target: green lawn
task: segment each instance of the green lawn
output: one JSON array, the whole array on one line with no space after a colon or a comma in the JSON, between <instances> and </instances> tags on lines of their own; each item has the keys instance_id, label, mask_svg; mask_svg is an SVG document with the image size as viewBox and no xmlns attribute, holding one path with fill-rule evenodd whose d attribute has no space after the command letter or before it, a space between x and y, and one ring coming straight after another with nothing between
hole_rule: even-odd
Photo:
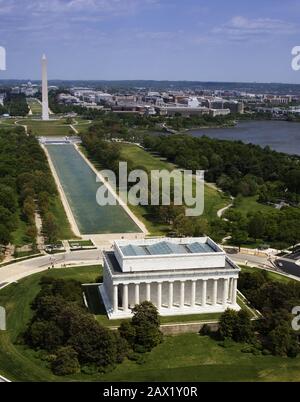
<instances>
[{"instance_id":1,"label":"green lawn","mask_svg":"<svg viewBox=\"0 0 300 402\"><path fill-rule=\"evenodd\" d=\"M275 272L271 272L266 270L267 276L270 280L279 282L286 283L293 281L294 280L290 278L283 275L281 275ZM242 266L242 272L251 272L249 273L258 272L262 270L258 268L253 268Z\"/></svg>"},{"instance_id":2,"label":"green lawn","mask_svg":"<svg viewBox=\"0 0 300 402\"><path fill-rule=\"evenodd\" d=\"M94 243L90 240L80 240L76 241L69 241L70 248L71 247L77 246L82 247L90 247L94 246Z\"/></svg>"},{"instance_id":3,"label":"green lawn","mask_svg":"<svg viewBox=\"0 0 300 402\"><path fill-rule=\"evenodd\" d=\"M56 223L58 227L58 235L59 239L65 240L72 239L76 238L76 237L72 231L66 213L59 195L56 196L56 197L51 200L50 207L50 212L54 215Z\"/></svg>"},{"instance_id":4,"label":"green lawn","mask_svg":"<svg viewBox=\"0 0 300 402\"><path fill-rule=\"evenodd\" d=\"M121 147L122 147L121 156L124 160L131 161L135 166L139 166L144 167L149 171L154 170L159 170L166 169L170 171L176 168L175 165L163 160L159 157L152 154L135 145L127 144L122 144Z\"/></svg>"},{"instance_id":5,"label":"green lawn","mask_svg":"<svg viewBox=\"0 0 300 402\"><path fill-rule=\"evenodd\" d=\"M42 106L38 100L33 98L29 99L27 99L27 103L31 110L33 115L41 115L42 113Z\"/></svg>"},{"instance_id":6,"label":"green lawn","mask_svg":"<svg viewBox=\"0 0 300 402\"><path fill-rule=\"evenodd\" d=\"M0 119L0 128L3 127L1 128L5 128L5 126L10 126L10 127L15 124L15 119L14 119L2 118L4 119Z\"/></svg>"},{"instance_id":7,"label":"green lawn","mask_svg":"<svg viewBox=\"0 0 300 402\"><path fill-rule=\"evenodd\" d=\"M16 230L12 233L12 243L16 246L22 246L29 243L26 235L26 231L28 227L26 223L19 216L17 220L17 224L18 226Z\"/></svg>"},{"instance_id":8,"label":"green lawn","mask_svg":"<svg viewBox=\"0 0 300 402\"><path fill-rule=\"evenodd\" d=\"M258 196L254 196L250 197L243 197L236 207L234 209L240 212L244 215L246 215L250 212L254 213L259 212L263 212L274 211L274 208L257 202L257 200Z\"/></svg>"},{"instance_id":9,"label":"green lawn","mask_svg":"<svg viewBox=\"0 0 300 402\"><path fill-rule=\"evenodd\" d=\"M176 166L150 153L135 145L127 144L121 144L122 149L121 154L123 159L134 164L134 166L144 167L148 171L165 169L170 171L176 168ZM207 185L205 187L204 202L205 200L203 217L209 220L216 219L217 217L217 211L230 203L230 198ZM130 206L131 210L141 219L146 226L149 232L154 235L162 235L169 231L170 227L167 225L163 225L155 222L151 222L147 216L146 210L141 206Z\"/></svg>"},{"instance_id":10,"label":"green lawn","mask_svg":"<svg viewBox=\"0 0 300 402\"><path fill-rule=\"evenodd\" d=\"M239 344L234 344L228 348L224 348L215 341L207 337L202 337L196 334L189 334L165 337L164 342L151 352L145 355L145 362L141 365L127 360L111 372L101 375L77 375L70 377L56 377L50 371L45 361L41 360L41 353L26 348L19 342L18 336L24 329L32 316L30 304L39 291L39 280L43 274L66 279L76 279L84 283L93 283L101 272L99 267L81 267L47 271L27 278L0 291L0 304L7 309L8 323L8 331L0 333L0 370L1 374L15 381L158 381L300 381L300 358L292 359L268 356L245 354L241 352L243 345Z\"/></svg>"},{"instance_id":11,"label":"green lawn","mask_svg":"<svg viewBox=\"0 0 300 402\"><path fill-rule=\"evenodd\" d=\"M16 121L20 125L27 125L29 131L31 131L34 135L39 136L66 136L75 134L73 130L67 125L63 119L59 120L52 120L46 121L26 119Z\"/></svg>"},{"instance_id":12,"label":"green lawn","mask_svg":"<svg viewBox=\"0 0 300 402\"><path fill-rule=\"evenodd\" d=\"M82 134L86 133L91 125L92 125L92 122L89 122L89 120L87 120L79 118L74 118L74 121L78 122L78 124L74 124L74 126L79 133Z\"/></svg>"}]
</instances>

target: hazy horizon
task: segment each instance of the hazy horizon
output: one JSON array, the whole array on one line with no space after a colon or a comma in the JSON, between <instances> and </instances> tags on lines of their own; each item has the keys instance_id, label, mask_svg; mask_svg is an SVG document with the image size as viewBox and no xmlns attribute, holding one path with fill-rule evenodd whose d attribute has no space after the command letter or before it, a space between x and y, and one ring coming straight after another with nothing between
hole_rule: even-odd
<instances>
[{"instance_id":1,"label":"hazy horizon","mask_svg":"<svg viewBox=\"0 0 300 402\"><path fill-rule=\"evenodd\" d=\"M19 0L0 0L0 46L5 46L7 53L7 71L0 71L0 79L40 80L40 66L42 53L47 53L50 80L102 80L111 81L134 80L219 82L300 84L300 71L294 71L291 67L292 56L291 51L294 46L300 45L300 3L296 0L253 0L250 6L238 0L213 0L208 3L203 0L91 0L28 0L25 4Z\"/></svg>"}]
</instances>

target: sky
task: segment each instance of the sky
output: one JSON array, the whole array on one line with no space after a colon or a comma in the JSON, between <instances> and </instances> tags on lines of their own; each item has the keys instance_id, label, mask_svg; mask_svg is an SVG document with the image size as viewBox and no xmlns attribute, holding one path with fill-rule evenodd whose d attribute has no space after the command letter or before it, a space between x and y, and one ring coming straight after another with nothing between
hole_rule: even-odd
<instances>
[{"instance_id":1,"label":"sky","mask_svg":"<svg viewBox=\"0 0 300 402\"><path fill-rule=\"evenodd\" d=\"M49 79L72 79L115 80L130 79L217 81L244 82L287 82L300 84L300 71L294 71L291 67L292 56L291 51L294 46L300 46L300 0L253 0L249 1L233 0L50 0L0 0L0 46L5 47L7 56L7 71L0 71L0 79L14 78L19 79L40 79L40 60L43 53L48 56Z\"/></svg>"}]
</instances>

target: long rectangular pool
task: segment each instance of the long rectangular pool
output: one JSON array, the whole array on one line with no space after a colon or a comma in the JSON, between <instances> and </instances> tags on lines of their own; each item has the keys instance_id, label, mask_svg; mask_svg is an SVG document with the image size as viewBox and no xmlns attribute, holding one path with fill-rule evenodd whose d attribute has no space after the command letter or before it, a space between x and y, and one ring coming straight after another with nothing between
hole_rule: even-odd
<instances>
[{"instance_id":1,"label":"long rectangular pool","mask_svg":"<svg viewBox=\"0 0 300 402\"><path fill-rule=\"evenodd\" d=\"M69 144L62 144L60 145L45 145L48 151L71 209L80 231L82 235L91 234L122 233L138 233L142 231L139 228L127 213L122 206L118 205L112 206L99 206L96 201L96 192L102 184L96 181L96 175L73 145Z\"/></svg>"}]
</instances>

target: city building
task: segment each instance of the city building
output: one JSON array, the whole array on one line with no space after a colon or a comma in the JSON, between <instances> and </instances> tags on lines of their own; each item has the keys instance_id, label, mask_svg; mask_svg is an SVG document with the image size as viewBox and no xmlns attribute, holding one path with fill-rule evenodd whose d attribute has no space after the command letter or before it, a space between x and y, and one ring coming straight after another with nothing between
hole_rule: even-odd
<instances>
[{"instance_id":1,"label":"city building","mask_svg":"<svg viewBox=\"0 0 300 402\"><path fill-rule=\"evenodd\" d=\"M209 113L212 117L221 116L225 116L231 113L230 110L231 109L209 109Z\"/></svg>"},{"instance_id":2,"label":"city building","mask_svg":"<svg viewBox=\"0 0 300 402\"><path fill-rule=\"evenodd\" d=\"M178 114L183 116L202 115L209 114L209 109L205 107L198 107L178 106L164 106L160 107L156 107L157 112L161 115L164 115L173 116Z\"/></svg>"},{"instance_id":3,"label":"city building","mask_svg":"<svg viewBox=\"0 0 300 402\"><path fill-rule=\"evenodd\" d=\"M165 316L223 312L229 308L236 310L240 309L237 303L237 282L240 270L238 266L233 263L222 249L208 237L201 238L182 238L148 239L128 241L124 240L114 242L113 251L104 252L104 279L99 288L109 319L127 318L131 316L131 310L135 305L147 300L152 302L157 308L160 314Z\"/></svg>"}]
</instances>

